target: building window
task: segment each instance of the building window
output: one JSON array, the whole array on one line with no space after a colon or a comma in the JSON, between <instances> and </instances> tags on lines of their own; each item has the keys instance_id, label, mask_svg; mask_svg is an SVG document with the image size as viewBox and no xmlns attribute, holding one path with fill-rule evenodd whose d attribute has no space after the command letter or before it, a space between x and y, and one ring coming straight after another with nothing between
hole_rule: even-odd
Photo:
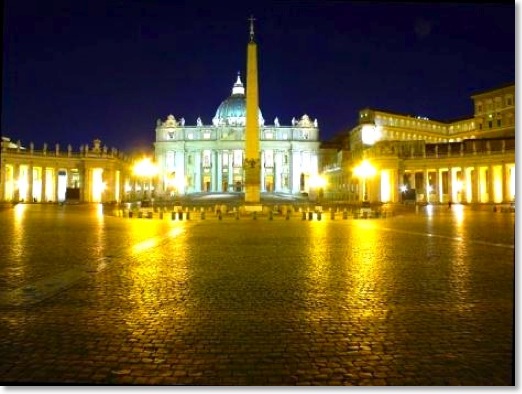
<instances>
[{"instance_id":1,"label":"building window","mask_svg":"<svg viewBox=\"0 0 522 394\"><path fill-rule=\"evenodd\" d=\"M234 150L233 159L233 163L234 167L240 167L242 166L243 158L243 151L241 150Z\"/></svg>"},{"instance_id":2,"label":"building window","mask_svg":"<svg viewBox=\"0 0 522 394\"><path fill-rule=\"evenodd\" d=\"M508 97L506 101L507 101L507 106L512 106L513 104L512 97Z\"/></svg>"},{"instance_id":3,"label":"building window","mask_svg":"<svg viewBox=\"0 0 522 394\"><path fill-rule=\"evenodd\" d=\"M167 151L166 158L166 166L167 170L173 170L175 167L175 152L173 151Z\"/></svg>"},{"instance_id":4,"label":"building window","mask_svg":"<svg viewBox=\"0 0 522 394\"><path fill-rule=\"evenodd\" d=\"M497 119L497 127L501 127L501 119Z\"/></svg>"},{"instance_id":5,"label":"building window","mask_svg":"<svg viewBox=\"0 0 522 394\"><path fill-rule=\"evenodd\" d=\"M266 167L271 168L274 166L273 157L273 152L272 150L268 150L264 152L265 166Z\"/></svg>"},{"instance_id":6,"label":"building window","mask_svg":"<svg viewBox=\"0 0 522 394\"><path fill-rule=\"evenodd\" d=\"M490 128L490 130L493 126L493 121L489 120L491 121L488 121L488 128Z\"/></svg>"},{"instance_id":7,"label":"building window","mask_svg":"<svg viewBox=\"0 0 522 394\"><path fill-rule=\"evenodd\" d=\"M209 150L204 150L203 153L203 167L209 168L211 165L211 151Z\"/></svg>"}]
</instances>

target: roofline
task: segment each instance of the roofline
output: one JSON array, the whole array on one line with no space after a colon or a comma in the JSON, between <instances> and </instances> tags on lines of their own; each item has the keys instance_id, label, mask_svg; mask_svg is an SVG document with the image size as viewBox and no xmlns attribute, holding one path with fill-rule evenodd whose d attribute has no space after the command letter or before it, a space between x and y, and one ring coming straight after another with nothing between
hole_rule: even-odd
<instances>
[{"instance_id":1,"label":"roofline","mask_svg":"<svg viewBox=\"0 0 522 394\"><path fill-rule=\"evenodd\" d=\"M409 117L416 120L418 115L413 115L410 113L404 113L393 111L381 109L373 107L365 107L358 111L369 110L379 112L396 115L405 117ZM431 121L432 121L440 123L448 123L444 120L436 119L435 118L427 117L428 119L426 120Z\"/></svg>"},{"instance_id":2,"label":"roofline","mask_svg":"<svg viewBox=\"0 0 522 394\"><path fill-rule=\"evenodd\" d=\"M515 85L515 82L513 81L514 82L509 82L499 85L498 86L494 88L490 88L486 90L477 91L470 96L472 98L485 94L490 93L494 91L499 90L513 86L514 89Z\"/></svg>"}]
</instances>

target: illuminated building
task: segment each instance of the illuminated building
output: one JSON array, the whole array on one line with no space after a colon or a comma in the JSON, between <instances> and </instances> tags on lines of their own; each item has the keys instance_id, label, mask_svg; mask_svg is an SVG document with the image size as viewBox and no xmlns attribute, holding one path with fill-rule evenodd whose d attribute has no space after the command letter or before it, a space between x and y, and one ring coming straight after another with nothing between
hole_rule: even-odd
<instances>
[{"instance_id":1,"label":"illuminated building","mask_svg":"<svg viewBox=\"0 0 522 394\"><path fill-rule=\"evenodd\" d=\"M37 150L31 142L29 148L23 147L19 141L15 143L6 137L2 137L0 176L0 201L15 202L63 202L67 201L84 202L121 202L124 198L125 186L130 184L130 160L124 155L113 148L109 149L101 144L101 140L94 140L93 146L82 145L79 151L74 151L70 145L64 150L57 144L50 150L45 143L41 150Z\"/></svg>"},{"instance_id":2,"label":"illuminated building","mask_svg":"<svg viewBox=\"0 0 522 394\"><path fill-rule=\"evenodd\" d=\"M259 136L258 141L247 140L247 100L243 84L239 74L230 96L219 105L211 124L205 124L200 117L191 125L185 124L185 118L176 119L172 114L165 120L158 119L156 128L155 151L156 162L159 168L158 195L170 196L200 192L246 192L248 170L252 160L256 160L254 180L259 183L253 190L253 202L257 201L259 192L272 192L293 193L308 192L310 188L310 180L317 176L318 170L319 133L317 119L313 120L305 114L299 119L292 118L290 125L280 124L277 116L272 124L266 124L256 100L251 101L251 112L257 110L258 128L255 123L249 127ZM256 85L251 93L257 97L257 76L252 83L247 74L247 82ZM248 48L249 52L256 49L251 29L251 41ZM247 97L249 92L247 85Z\"/></svg>"},{"instance_id":3,"label":"illuminated building","mask_svg":"<svg viewBox=\"0 0 522 394\"><path fill-rule=\"evenodd\" d=\"M515 85L511 84L472 95L475 110L473 116L450 122L435 121L424 117L406 115L368 108L360 110L358 123L354 128L323 145L321 165L323 175L328 179L326 192L330 199L357 202L363 200L361 181L354 170L364 159L375 168L375 175L366 178L368 199L374 202L401 202L412 197L416 202L435 203L455 202L470 203L497 203L514 201L515 194Z\"/></svg>"}]
</instances>

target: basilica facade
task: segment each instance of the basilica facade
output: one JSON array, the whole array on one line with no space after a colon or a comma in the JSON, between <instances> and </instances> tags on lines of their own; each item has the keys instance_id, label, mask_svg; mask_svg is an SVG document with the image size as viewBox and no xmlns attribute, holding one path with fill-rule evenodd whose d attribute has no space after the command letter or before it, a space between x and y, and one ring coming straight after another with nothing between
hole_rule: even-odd
<instances>
[{"instance_id":1,"label":"basilica facade","mask_svg":"<svg viewBox=\"0 0 522 394\"><path fill-rule=\"evenodd\" d=\"M245 90L239 74L230 95L219 105L211 123L204 123L200 117L192 124L186 123L184 118L177 119L171 114L164 120L158 119L155 131L155 161L159 170L159 179L156 187L157 195L170 196L202 192L218 192L231 193L244 191L245 175L244 167L245 150L246 103ZM286 125L282 124L276 116L271 125L266 123L259 108L259 129L261 172L261 192L301 193L309 191L313 178L318 175L319 161L319 129L317 119L313 119L305 114L298 119L294 118Z\"/></svg>"}]
</instances>

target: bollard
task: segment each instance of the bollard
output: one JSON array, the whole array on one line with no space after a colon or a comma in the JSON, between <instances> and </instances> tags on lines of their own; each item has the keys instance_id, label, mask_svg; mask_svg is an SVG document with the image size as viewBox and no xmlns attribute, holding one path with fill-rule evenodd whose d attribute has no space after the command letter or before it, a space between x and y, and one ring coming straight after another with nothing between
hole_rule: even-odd
<instances>
[{"instance_id":1,"label":"bollard","mask_svg":"<svg viewBox=\"0 0 522 394\"><path fill-rule=\"evenodd\" d=\"M273 213L271 209L269 212L269 220L273 220Z\"/></svg>"},{"instance_id":2,"label":"bollard","mask_svg":"<svg viewBox=\"0 0 522 394\"><path fill-rule=\"evenodd\" d=\"M289 210L287 210L285 217L286 220L289 220L290 217Z\"/></svg>"},{"instance_id":3,"label":"bollard","mask_svg":"<svg viewBox=\"0 0 522 394\"><path fill-rule=\"evenodd\" d=\"M308 215L308 219L309 221L313 220L313 212L309 212Z\"/></svg>"},{"instance_id":4,"label":"bollard","mask_svg":"<svg viewBox=\"0 0 522 394\"><path fill-rule=\"evenodd\" d=\"M178 215L179 220L183 220L183 213L184 212L180 211L179 210Z\"/></svg>"},{"instance_id":5,"label":"bollard","mask_svg":"<svg viewBox=\"0 0 522 394\"><path fill-rule=\"evenodd\" d=\"M333 211L331 211L330 218L331 220L335 220L335 212Z\"/></svg>"},{"instance_id":6,"label":"bollard","mask_svg":"<svg viewBox=\"0 0 522 394\"><path fill-rule=\"evenodd\" d=\"M222 214L220 210L218 213L218 218L221 222L222 218Z\"/></svg>"},{"instance_id":7,"label":"bollard","mask_svg":"<svg viewBox=\"0 0 522 394\"><path fill-rule=\"evenodd\" d=\"M306 212L303 211L302 214L302 220L306 220Z\"/></svg>"},{"instance_id":8,"label":"bollard","mask_svg":"<svg viewBox=\"0 0 522 394\"><path fill-rule=\"evenodd\" d=\"M235 219L238 220L239 220L239 211L236 211L235 215Z\"/></svg>"},{"instance_id":9,"label":"bollard","mask_svg":"<svg viewBox=\"0 0 522 394\"><path fill-rule=\"evenodd\" d=\"M205 220L205 211L201 211L201 219L204 220Z\"/></svg>"},{"instance_id":10,"label":"bollard","mask_svg":"<svg viewBox=\"0 0 522 394\"><path fill-rule=\"evenodd\" d=\"M317 212L317 220L320 221L322 216L322 212Z\"/></svg>"},{"instance_id":11,"label":"bollard","mask_svg":"<svg viewBox=\"0 0 522 394\"><path fill-rule=\"evenodd\" d=\"M133 216L133 212L131 211L129 211L128 216L130 218L134 217Z\"/></svg>"},{"instance_id":12,"label":"bollard","mask_svg":"<svg viewBox=\"0 0 522 394\"><path fill-rule=\"evenodd\" d=\"M348 216L348 214L346 210L344 210L343 213L343 219L346 220Z\"/></svg>"},{"instance_id":13,"label":"bollard","mask_svg":"<svg viewBox=\"0 0 522 394\"><path fill-rule=\"evenodd\" d=\"M190 213L187 209L186 215L186 219L189 220L190 218Z\"/></svg>"},{"instance_id":14,"label":"bollard","mask_svg":"<svg viewBox=\"0 0 522 394\"><path fill-rule=\"evenodd\" d=\"M176 212L174 211L172 211L171 214L171 220L175 220L176 216Z\"/></svg>"},{"instance_id":15,"label":"bollard","mask_svg":"<svg viewBox=\"0 0 522 394\"><path fill-rule=\"evenodd\" d=\"M253 220L257 220L257 213L255 210L253 213Z\"/></svg>"}]
</instances>

